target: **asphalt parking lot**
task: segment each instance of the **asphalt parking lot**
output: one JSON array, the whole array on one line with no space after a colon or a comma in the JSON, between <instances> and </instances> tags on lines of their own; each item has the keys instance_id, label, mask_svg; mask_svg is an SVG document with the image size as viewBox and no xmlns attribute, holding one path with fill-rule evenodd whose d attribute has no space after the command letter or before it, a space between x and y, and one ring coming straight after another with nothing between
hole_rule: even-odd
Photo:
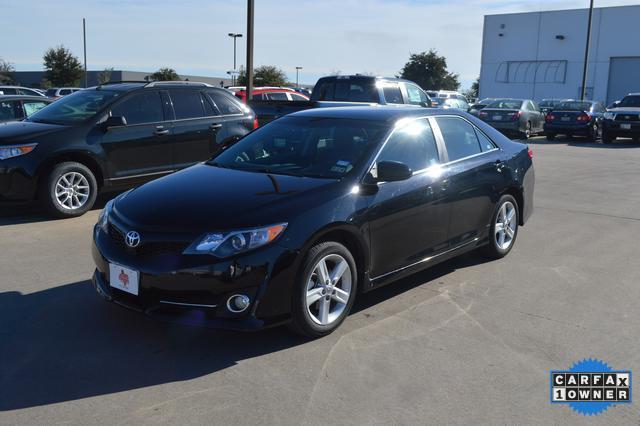
<instances>
[{"instance_id":1,"label":"asphalt parking lot","mask_svg":"<svg viewBox=\"0 0 640 426\"><path fill-rule=\"evenodd\" d=\"M156 322L98 299L88 281L93 270L90 249L91 229L99 214L99 208L76 220L48 220L29 208L3 208L0 221L0 424L97 423L333 424L370 423L416 424L421 423L574 423L639 424L638 402L611 407L603 415L586 419L566 406L549 404L549 370L570 368L574 362L591 357L602 359L614 368L640 371L640 263L637 258L640 238L640 145L622 141L610 146L561 140L551 143L537 137L532 143L536 173L536 209L528 225L520 230L515 248L507 258L489 263L475 254L465 255L358 299L354 311L336 333L314 342L298 338L283 328L248 334L181 327Z\"/></svg>"}]
</instances>

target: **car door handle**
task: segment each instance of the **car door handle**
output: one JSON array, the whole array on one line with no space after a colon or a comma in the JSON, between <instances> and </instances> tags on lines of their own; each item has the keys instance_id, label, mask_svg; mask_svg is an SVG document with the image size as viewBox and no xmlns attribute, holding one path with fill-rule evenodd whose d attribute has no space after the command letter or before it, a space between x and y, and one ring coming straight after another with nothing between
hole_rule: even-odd
<instances>
[{"instance_id":1,"label":"car door handle","mask_svg":"<svg viewBox=\"0 0 640 426\"><path fill-rule=\"evenodd\" d=\"M161 136L169 134L169 130L168 129L164 129L162 126L158 126L154 132L155 135L157 136Z\"/></svg>"},{"instance_id":2,"label":"car door handle","mask_svg":"<svg viewBox=\"0 0 640 426\"><path fill-rule=\"evenodd\" d=\"M498 172L502 172L505 166L504 162L500 161L502 160L497 160L495 163L495 167Z\"/></svg>"},{"instance_id":3,"label":"car door handle","mask_svg":"<svg viewBox=\"0 0 640 426\"><path fill-rule=\"evenodd\" d=\"M212 124L208 127L212 130L217 130L221 128L222 128L222 124L218 123L214 123L216 124Z\"/></svg>"}]
</instances>

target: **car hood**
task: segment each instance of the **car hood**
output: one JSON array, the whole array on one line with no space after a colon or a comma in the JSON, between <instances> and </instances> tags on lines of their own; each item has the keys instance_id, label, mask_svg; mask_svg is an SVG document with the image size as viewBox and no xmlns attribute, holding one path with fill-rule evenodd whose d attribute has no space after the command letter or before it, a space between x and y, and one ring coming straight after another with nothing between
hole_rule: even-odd
<instances>
[{"instance_id":1,"label":"car hood","mask_svg":"<svg viewBox=\"0 0 640 426\"><path fill-rule=\"evenodd\" d=\"M60 125L39 123L27 121L20 121L16 122L0 123L0 145L10 145L27 141L30 142L35 138L45 135L63 130L67 128L67 126Z\"/></svg>"},{"instance_id":2,"label":"car hood","mask_svg":"<svg viewBox=\"0 0 640 426\"><path fill-rule=\"evenodd\" d=\"M115 202L113 215L127 226L144 231L182 233L199 233L211 231L262 226L285 221L311 204L322 193L327 194L321 188L328 189L336 185L339 181L333 180L279 175L226 169L204 164L200 164L148 183L124 194Z\"/></svg>"}]
</instances>

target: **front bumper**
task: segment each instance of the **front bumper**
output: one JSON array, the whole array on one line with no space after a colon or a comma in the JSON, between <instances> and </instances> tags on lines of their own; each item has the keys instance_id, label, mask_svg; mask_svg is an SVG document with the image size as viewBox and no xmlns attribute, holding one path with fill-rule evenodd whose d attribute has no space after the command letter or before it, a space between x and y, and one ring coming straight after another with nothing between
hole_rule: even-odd
<instances>
[{"instance_id":1,"label":"front bumper","mask_svg":"<svg viewBox=\"0 0 640 426\"><path fill-rule=\"evenodd\" d=\"M37 186L37 179L33 167L31 153L23 156L0 160L0 201L29 201L35 198Z\"/></svg>"},{"instance_id":2,"label":"front bumper","mask_svg":"<svg viewBox=\"0 0 640 426\"><path fill-rule=\"evenodd\" d=\"M587 136L591 135L593 128L593 123L568 124L550 123L544 123L544 132L547 134L559 134L580 135Z\"/></svg>"},{"instance_id":3,"label":"front bumper","mask_svg":"<svg viewBox=\"0 0 640 426\"><path fill-rule=\"evenodd\" d=\"M159 320L194 326L243 330L253 330L281 324L290 320L291 293L299 260L298 253L274 244L230 259L220 259L207 255L184 255L180 252L148 255L140 255L124 249L114 242L109 234L95 227L92 253L96 268L92 281L97 293L107 300L140 312ZM116 264L139 271L139 291L137 296L109 286L109 263ZM241 313L235 313L227 308L227 299L234 294L244 294L252 300L249 308Z\"/></svg>"}]
</instances>

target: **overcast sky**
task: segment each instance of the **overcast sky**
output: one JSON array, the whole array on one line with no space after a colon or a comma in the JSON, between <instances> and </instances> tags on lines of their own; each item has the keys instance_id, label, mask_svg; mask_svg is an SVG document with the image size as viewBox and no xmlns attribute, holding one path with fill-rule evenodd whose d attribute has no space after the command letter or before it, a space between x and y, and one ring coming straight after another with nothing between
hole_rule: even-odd
<instances>
[{"instance_id":1,"label":"overcast sky","mask_svg":"<svg viewBox=\"0 0 640 426\"><path fill-rule=\"evenodd\" d=\"M295 80L295 66L302 66L300 81L313 84L318 77L337 71L344 74L362 72L394 76L411 54L434 48L448 59L449 70L459 73L464 87L468 87L479 74L483 15L503 13L589 7L587 0L256 0L254 65L276 65L286 71L291 79ZM173 67L181 74L221 76L233 67L233 46L228 32L246 33L246 0L1 0L2 22L0 26L0 57L13 63L17 70L42 70L42 53L50 46L63 44L82 58L82 17L87 18L88 68L92 70L110 68L152 72L162 66ZM638 4L638 0L596 0L596 7ZM245 64L245 39L238 39L238 63Z\"/></svg>"}]
</instances>

